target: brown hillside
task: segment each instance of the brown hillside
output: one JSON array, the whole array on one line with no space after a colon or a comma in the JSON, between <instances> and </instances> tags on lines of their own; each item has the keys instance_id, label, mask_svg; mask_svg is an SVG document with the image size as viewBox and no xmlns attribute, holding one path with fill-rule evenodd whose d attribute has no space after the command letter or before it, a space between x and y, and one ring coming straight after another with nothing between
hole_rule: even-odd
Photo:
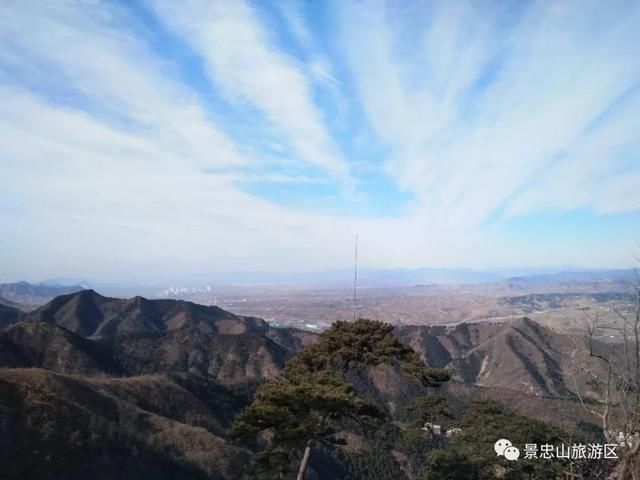
<instances>
[{"instance_id":1,"label":"brown hillside","mask_svg":"<svg viewBox=\"0 0 640 480\"><path fill-rule=\"evenodd\" d=\"M587 337L554 332L527 318L503 323L486 323L460 324L453 327L402 327L397 330L400 337L420 353L429 365L451 368L456 379L466 384L487 387L506 388L539 396L574 397L576 382L584 396L591 392L584 367L598 372L602 365L588 356ZM596 341L595 348L600 350L609 348Z\"/></svg>"},{"instance_id":2,"label":"brown hillside","mask_svg":"<svg viewBox=\"0 0 640 480\"><path fill-rule=\"evenodd\" d=\"M38 369L0 369L0 424L4 426L0 431L0 463L3 467L3 478L63 478L67 479L138 478L236 479L240 477L248 464L248 452L232 445L225 438L229 432L229 418L245 405L237 397L221 388L206 388L206 382L184 377L176 381L164 376L151 376L120 379L105 379L65 375Z\"/></svg>"},{"instance_id":3,"label":"brown hillside","mask_svg":"<svg viewBox=\"0 0 640 480\"><path fill-rule=\"evenodd\" d=\"M142 297L136 297L129 299L120 299L105 297L92 290L83 291L58 297L27 316L27 320L54 323L70 331L86 337L111 336L134 333L164 332L188 327L197 328L206 333L241 334L249 330L264 332L268 331L268 325L260 319L249 317L240 317L214 306L206 306L178 300L149 300Z\"/></svg>"}]
</instances>

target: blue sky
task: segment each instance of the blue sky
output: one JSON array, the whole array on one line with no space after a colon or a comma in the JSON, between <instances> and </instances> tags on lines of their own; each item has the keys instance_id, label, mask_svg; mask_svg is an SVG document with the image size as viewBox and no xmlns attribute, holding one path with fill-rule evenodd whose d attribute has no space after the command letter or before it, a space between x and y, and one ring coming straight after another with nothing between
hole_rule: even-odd
<instances>
[{"instance_id":1,"label":"blue sky","mask_svg":"<svg viewBox=\"0 0 640 480\"><path fill-rule=\"evenodd\" d=\"M493 267L566 265L623 267L633 265L640 236L640 57L637 53L640 3L631 1L483 2L183 0L55 1L8 0L0 5L0 265L0 280L67 275L91 278L115 278L237 270L312 270L349 265L355 233L360 233L362 263L374 267Z\"/></svg>"}]
</instances>

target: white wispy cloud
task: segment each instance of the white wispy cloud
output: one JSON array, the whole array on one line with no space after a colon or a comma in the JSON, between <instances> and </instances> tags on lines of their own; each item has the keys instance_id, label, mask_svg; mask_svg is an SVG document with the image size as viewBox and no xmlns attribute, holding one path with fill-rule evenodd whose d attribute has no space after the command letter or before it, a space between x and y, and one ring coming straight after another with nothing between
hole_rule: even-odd
<instances>
[{"instance_id":1,"label":"white wispy cloud","mask_svg":"<svg viewBox=\"0 0 640 480\"><path fill-rule=\"evenodd\" d=\"M263 13L246 2L149 2L158 19L205 64L208 86L222 97L228 110L265 116L245 119L278 131L258 142L228 133L224 115L180 73L180 58L171 58L152 42L126 6L89 0L44 2L22 0L0 4L0 214L0 279L62 275L113 276L241 269L314 269L349 264L354 233L360 232L362 257L377 267L545 263L624 263L628 252L610 253L612 245L603 243L597 251L536 249L535 244L505 246L486 222L492 219L501 225L534 212L587 208L601 215L640 210L640 94L640 61L634 43L640 20L637 4L623 3L604 9L597 2L533 3L512 13L498 3L481 7L472 2L412 3L336 2L332 14L341 35L334 40L351 72L345 77L318 44L309 21L296 4L278 5L295 39L308 54L304 61L283 50ZM343 187L360 182L354 171L370 159L345 157L329 122L346 136L358 134L360 144L380 142L390 149L384 173L413 197L404 215L360 217L314 213L246 193L237 184L251 182L315 187L335 183ZM315 92L327 88L343 116L327 119ZM329 175L311 175L301 165L318 167ZM353 79L357 98L347 98L344 93ZM359 125L347 124L362 112Z\"/></svg>"},{"instance_id":2,"label":"white wispy cloud","mask_svg":"<svg viewBox=\"0 0 640 480\"><path fill-rule=\"evenodd\" d=\"M41 9L37 3L20 2L2 7L0 24L9 42L3 42L0 51L2 58L12 57L12 76L6 79L0 93L0 141L4 147L0 171L3 181L3 204L8 205L2 228L4 239L14 239L13 248L3 250L4 275L18 274L23 265L15 263L17 244L26 251L38 252L38 264L30 266L33 275L77 271L123 271L129 258L140 267L145 258L155 258L154 272L167 268L229 268L234 261L247 266L244 257L261 248L277 252L291 241L291 231L322 238L324 233L306 225L323 224L237 191L228 175L204 175L201 169L251 165L255 160L246 156L207 119L196 96L178 82L167 67L150 53L144 43L127 30L120 12L92 2L54 2ZM47 75L63 77L69 91L91 97L90 111L58 103L43 91L22 88L22 84L53 81ZM33 65L47 65L40 78L24 77L34 73Z\"/></svg>"},{"instance_id":3,"label":"white wispy cloud","mask_svg":"<svg viewBox=\"0 0 640 480\"><path fill-rule=\"evenodd\" d=\"M1 17L1 29L10 40L2 45L0 55L5 58L12 56L12 67L28 77L18 76L22 82L33 82L48 87L49 76L56 76L66 83L65 88L84 96L94 107L96 115L108 116L112 114L132 123L134 128L144 129L160 149L163 142L171 142L176 152L187 158L215 165L244 163L234 144L210 123L194 92L170 79L172 71L148 50L147 46L126 29L118 28L118 24L127 20L124 13L92 2L63 1L43 3L27 1L4 5ZM28 78L32 65L44 65L35 78Z\"/></svg>"},{"instance_id":4,"label":"white wispy cloud","mask_svg":"<svg viewBox=\"0 0 640 480\"><path fill-rule=\"evenodd\" d=\"M186 39L205 60L212 80L222 86L232 100L246 100L261 109L274 124L280 127L297 152L301 160L310 162L324 169L338 180L344 182L348 180L349 168L328 134L312 99L307 79L296 65L292 58L274 48L272 39L262 26L253 8L242 0L212 2L191 0L186 2L174 3L159 1L150 2L163 21Z\"/></svg>"},{"instance_id":5,"label":"white wispy cloud","mask_svg":"<svg viewBox=\"0 0 640 480\"><path fill-rule=\"evenodd\" d=\"M477 227L497 209L523 193L523 189L562 155L567 157L558 163L575 162L579 175L571 174L571 168L556 169L555 182L589 190L581 196L564 201L558 196L548 205L563 210L598 204L607 190L595 188L597 170L586 168L574 157L597 131L586 134L584 129L640 79L640 59L632 50L640 18L637 6L622 3L604 13L596 2L536 3L527 10L507 29L499 21L504 20L497 6L488 6L489 13L471 2L439 2L432 5L435 10L397 17L392 2L349 7L342 15L342 31L365 111L377 132L395 151L387 166L400 183L420 196L419 211L433 227L447 225ZM600 138L599 155L606 171L616 170L611 150L621 139L610 130ZM548 198L537 188L529 194L529 201L517 200L519 215L533 211ZM621 120L627 141L638 135L637 111ZM402 52L398 45L411 27L421 42ZM616 203L637 206L640 188L632 197ZM474 85L490 74L487 88L474 91ZM630 193L620 186L618 193Z\"/></svg>"}]
</instances>

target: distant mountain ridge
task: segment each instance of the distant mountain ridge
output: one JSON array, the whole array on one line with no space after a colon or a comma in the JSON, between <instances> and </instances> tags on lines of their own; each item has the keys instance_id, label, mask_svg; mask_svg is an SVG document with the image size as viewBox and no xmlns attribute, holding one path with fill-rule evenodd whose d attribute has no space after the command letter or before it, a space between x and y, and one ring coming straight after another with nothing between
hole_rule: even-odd
<instances>
[{"instance_id":1,"label":"distant mountain ridge","mask_svg":"<svg viewBox=\"0 0 640 480\"><path fill-rule=\"evenodd\" d=\"M0 298L10 301L25 307L31 307L41 305L49 301L58 296L75 292L85 289L85 286L76 285L70 286L66 285L34 284L24 281L10 283L4 283L0 284Z\"/></svg>"},{"instance_id":2,"label":"distant mountain ridge","mask_svg":"<svg viewBox=\"0 0 640 480\"><path fill-rule=\"evenodd\" d=\"M578 282L610 280L614 282L626 282L636 278L634 269L577 269L572 270L536 269L520 269L476 270L465 268L425 268L407 269L403 268L391 269L358 268L358 284L360 288L405 287L415 285L435 285L476 284L502 282ZM165 287L158 286L159 295L170 296L207 291L220 286L252 287L267 286L321 288L348 288L352 286L353 278L353 269L335 269L322 271L285 273L269 272L234 272L203 275L165 283Z\"/></svg>"},{"instance_id":3,"label":"distant mountain ridge","mask_svg":"<svg viewBox=\"0 0 640 480\"><path fill-rule=\"evenodd\" d=\"M358 284L360 288L384 288L435 285L453 285L495 283L503 282L507 284L533 286L547 282L559 284L607 281L614 283L624 283L640 278L636 269L579 268L575 267L555 268L505 268L493 270L476 270L468 268L400 268L386 269L361 267L358 271ZM185 298L192 294L208 292L220 287L258 287L262 286L320 288L351 288L353 284L353 269L332 269L328 270L290 273L261 271L228 272L194 275L180 279L156 281L129 285L114 283L101 285L100 290L117 296L141 295L158 298ZM87 282L79 279L54 278L35 284L24 281L0 284L0 298L27 307L39 306L58 296L92 288Z\"/></svg>"},{"instance_id":4,"label":"distant mountain ridge","mask_svg":"<svg viewBox=\"0 0 640 480\"><path fill-rule=\"evenodd\" d=\"M551 282L560 283L576 283L587 282L608 281L616 283L633 281L639 278L637 269L618 269L614 270L595 270L573 271L566 271L550 273L543 273L531 275L525 275L508 277L505 281L512 282L521 282L531 284Z\"/></svg>"},{"instance_id":5,"label":"distant mountain ridge","mask_svg":"<svg viewBox=\"0 0 640 480\"><path fill-rule=\"evenodd\" d=\"M19 309L21 308L21 304L18 303L4 298L0 297L0 305L2 305L14 308Z\"/></svg>"}]
</instances>

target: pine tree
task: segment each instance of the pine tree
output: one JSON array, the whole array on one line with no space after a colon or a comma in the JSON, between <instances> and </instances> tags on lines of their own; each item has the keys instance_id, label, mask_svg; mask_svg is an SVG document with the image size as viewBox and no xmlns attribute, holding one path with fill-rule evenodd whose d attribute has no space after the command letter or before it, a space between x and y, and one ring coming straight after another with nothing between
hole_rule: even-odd
<instances>
[{"instance_id":1,"label":"pine tree","mask_svg":"<svg viewBox=\"0 0 640 480\"><path fill-rule=\"evenodd\" d=\"M234 432L238 437L253 438L261 435L267 447L257 458L257 472L264 477L275 473L275 478L282 478L297 452L304 448L297 479L302 480L306 471L312 446L316 443L332 446L343 442L335 436L345 421L354 421L361 425L370 425L380 421L385 416L382 411L360 398L344 378L350 368L364 368L381 364L397 362L401 364L405 374L426 386L437 386L450 379L447 371L426 368L416 353L393 336L393 327L380 321L359 320L354 322L337 322L328 330L321 334L318 342L302 350L287 363L281 378L265 383L257 389L253 402L235 421Z\"/></svg>"}]
</instances>

